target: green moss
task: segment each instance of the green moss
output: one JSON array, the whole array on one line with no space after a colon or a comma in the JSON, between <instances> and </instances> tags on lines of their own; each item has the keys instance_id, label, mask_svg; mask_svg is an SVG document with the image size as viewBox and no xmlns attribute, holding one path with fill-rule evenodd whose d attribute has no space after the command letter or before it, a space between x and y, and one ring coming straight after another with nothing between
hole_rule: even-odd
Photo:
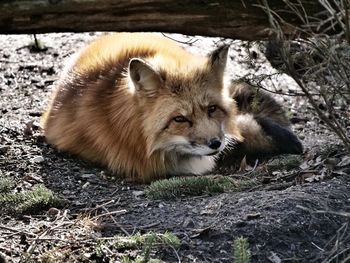
<instances>
[{"instance_id":1,"label":"green moss","mask_svg":"<svg viewBox=\"0 0 350 263\"><path fill-rule=\"evenodd\" d=\"M177 197L186 196L198 196L206 194L221 193L227 191L240 191L251 187L256 185L256 182L253 180L234 180L231 178L223 176L194 176L192 177L174 178L156 181L151 184L146 191L147 196L152 199L173 199Z\"/></svg>"},{"instance_id":2,"label":"green moss","mask_svg":"<svg viewBox=\"0 0 350 263\"><path fill-rule=\"evenodd\" d=\"M150 233L144 234L137 233L137 234L129 236L116 236L112 239L107 239L109 240L102 239L97 242L95 250L96 252L96 256L101 260L108 258L106 251L116 250L121 251L130 250L137 250L137 256L130 257L132 256L125 255L121 258L120 262L129 263L143 263L150 262L157 263L161 261L151 257L155 250L160 247L167 247L178 248L180 245L180 239L170 232L166 232L162 234L151 232ZM132 253L135 255L135 252Z\"/></svg>"},{"instance_id":3,"label":"green moss","mask_svg":"<svg viewBox=\"0 0 350 263\"><path fill-rule=\"evenodd\" d=\"M164 234L154 233L153 232L145 234L140 234L140 233L130 236L126 237L122 236L115 236L113 240L113 246L117 249L127 249L140 248L145 245L152 243L152 246L169 246L176 247L180 246L180 240L172 233L167 231Z\"/></svg>"},{"instance_id":4,"label":"green moss","mask_svg":"<svg viewBox=\"0 0 350 263\"><path fill-rule=\"evenodd\" d=\"M269 161L266 165L267 168L270 172L278 170L289 170L297 168L302 164L303 160L302 156L298 155L282 155L277 157L276 157Z\"/></svg>"},{"instance_id":5,"label":"green moss","mask_svg":"<svg viewBox=\"0 0 350 263\"><path fill-rule=\"evenodd\" d=\"M43 185L34 186L32 190L15 193L0 193L0 205L2 210L23 214L30 214L37 213L42 210L51 207L60 205L62 202L53 192L48 189Z\"/></svg>"}]
</instances>

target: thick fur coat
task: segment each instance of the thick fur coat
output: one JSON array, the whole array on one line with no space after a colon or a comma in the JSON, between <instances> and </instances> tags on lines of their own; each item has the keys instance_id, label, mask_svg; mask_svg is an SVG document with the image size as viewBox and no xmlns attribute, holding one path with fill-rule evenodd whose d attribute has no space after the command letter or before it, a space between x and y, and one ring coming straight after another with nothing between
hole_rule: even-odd
<instances>
[{"instance_id":1,"label":"thick fur coat","mask_svg":"<svg viewBox=\"0 0 350 263\"><path fill-rule=\"evenodd\" d=\"M57 148L74 154L84 159L99 163L106 166L115 173L140 182L148 182L171 175L184 174L201 174L211 170L215 165L215 157L229 143L233 145L240 143L247 152L258 150L274 151L278 140L289 140L291 145L300 143L289 129L288 121L272 99L266 95L262 105L262 114L254 113L247 103L251 97L251 90L236 82L226 87L223 80L228 50L228 46L222 46L206 57L200 57L189 53L172 41L156 34L144 33L116 33L104 36L94 41L74 56L71 63L67 65L58 82L50 104L42 119L46 140ZM287 137L277 137L271 130L270 119L283 129L277 129L277 134L287 131ZM231 147L227 154L234 156L235 147Z\"/></svg>"}]
</instances>

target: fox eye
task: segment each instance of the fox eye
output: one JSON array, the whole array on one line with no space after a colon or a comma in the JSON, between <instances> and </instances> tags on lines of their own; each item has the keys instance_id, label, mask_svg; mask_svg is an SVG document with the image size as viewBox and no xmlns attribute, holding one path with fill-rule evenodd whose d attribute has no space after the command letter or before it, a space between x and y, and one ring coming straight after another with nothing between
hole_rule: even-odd
<instances>
[{"instance_id":1,"label":"fox eye","mask_svg":"<svg viewBox=\"0 0 350 263\"><path fill-rule=\"evenodd\" d=\"M181 123L189 121L183 116L177 116L173 118L174 121L180 123Z\"/></svg>"},{"instance_id":2,"label":"fox eye","mask_svg":"<svg viewBox=\"0 0 350 263\"><path fill-rule=\"evenodd\" d=\"M210 115L216 111L217 110L217 106L215 105L212 105L208 106L208 114Z\"/></svg>"}]
</instances>

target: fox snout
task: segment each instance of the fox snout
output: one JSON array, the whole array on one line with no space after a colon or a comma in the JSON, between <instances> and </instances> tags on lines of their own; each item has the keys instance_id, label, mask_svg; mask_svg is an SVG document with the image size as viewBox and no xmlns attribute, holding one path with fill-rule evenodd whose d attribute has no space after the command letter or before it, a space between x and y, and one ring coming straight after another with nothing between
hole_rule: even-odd
<instances>
[{"instance_id":1,"label":"fox snout","mask_svg":"<svg viewBox=\"0 0 350 263\"><path fill-rule=\"evenodd\" d=\"M224 138L214 137L210 139L197 139L196 141L192 141L191 144L191 152L196 155L208 155L206 156L214 155L218 153L223 150L225 145Z\"/></svg>"}]
</instances>

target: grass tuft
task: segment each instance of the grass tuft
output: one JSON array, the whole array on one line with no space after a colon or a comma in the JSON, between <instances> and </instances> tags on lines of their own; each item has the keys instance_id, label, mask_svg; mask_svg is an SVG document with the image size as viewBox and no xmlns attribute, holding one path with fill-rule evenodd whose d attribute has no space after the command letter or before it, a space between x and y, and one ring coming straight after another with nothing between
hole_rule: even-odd
<instances>
[{"instance_id":1,"label":"grass tuft","mask_svg":"<svg viewBox=\"0 0 350 263\"><path fill-rule=\"evenodd\" d=\"M14 181L8 178L0 178L0 194L6 193L10 192L12 188L14 188L15 185Z\"/></svg>"},{"instance_id":2,"label":"grass tuft","mask_svg":"<svg viewBox=\"0 0 350 263\"><path fill-rule=\"evenodd\" d=\"M145 234L140 234L140 233L130 236L126 237L122 236L115 236L113 240L113 246L117 249L128 249L139 248L150 243L151 240L152 246L167 246L178 247L180 246L180 242L179 238L172 233L167 231L164 234L154 233L153 232Z\"/></svg>"},{"instance_id":3,"label":"grass tuft","mask_svg":"<svg viewBox=\"0 0 350 263\"><path fill-rule=\"evenodd\" d=\"M276 157L271 160L270 159L266 165L267 168L270 172L278 170L289 170L297 168L302 164L303 160L302 156L298 155L281 155L277 157Z\"/></svg>"},{"instance_id":4,"label":"grass tuft","mask_svg":"<svg viewBox=\"0 0 350 263\"><path fill-rule=\"evenodd\" d=\"M249 247L249 244L247 239L243 237L238 237L234 242L234 262L237 263L248 263L250 262L251 254Z\"/></svg>"},{"instance_id":5,"label":"grass tuft","mask_svg":"<svg viewBox=\"0 0 350 263\"><path fill-rule=\"evenodd\" d=\"M251 187L256 185L256 182L253 180L233 180L232 178L221 176L198 176L192 177L174 178L156 181L151 184L146 191L147 196L152 199L173 199L177 197L186 196L198 196L206 194L221 193L227 191L240 191Z\"/></svg>"},{"instance_id":6,"label":"grass tuft","mask_svg":"<svg viewBox=\"0 0 350 263\"><path fill-rule=\"evenodd\" d=\"M120 251L127 251L137 250L132 253L134 256L124 255L119 262L128 263L151 263L149 262L157 263L161 261L150 257L155 254L155 249L162 247L170 247L174 249L180 247L180 239L170 232L166 232L162 234L151 232L150 233L144 234L137 233L137 234L130 236L116 236L112 239L103 239L98 240L95 250L97 258L100 260L109 259L110 253L116 254L115 250Z\"/></svg>"},{"instance_id":7,"label":"grass tuft","mask_svg":"<svg viewBox=\"0 0 350 263\"><path fill-rule=\"evenodd\" d=\"M6 211L13 212L21 214L31 214L36 213L46 208L60 205L62 202L53 192L48 189L43 185L38 185L33 187L33 189L29 191L20 192L16 193L0 193L0 203L1 209L4 209Z\"/></svg>"}]
</instances>

